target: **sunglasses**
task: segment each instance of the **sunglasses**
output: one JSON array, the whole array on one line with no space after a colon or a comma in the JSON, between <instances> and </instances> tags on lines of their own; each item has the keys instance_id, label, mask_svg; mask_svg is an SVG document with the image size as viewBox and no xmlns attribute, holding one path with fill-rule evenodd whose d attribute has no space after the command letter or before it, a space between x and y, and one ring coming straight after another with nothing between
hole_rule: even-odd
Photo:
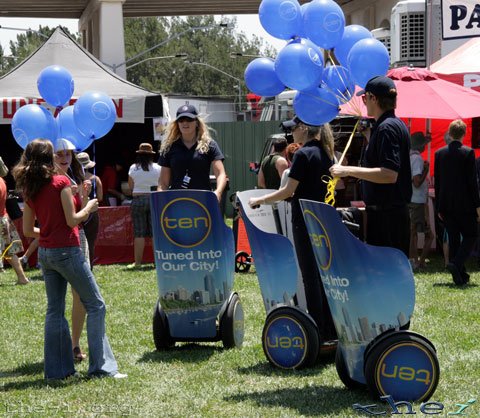
<instances>
[{"instance_id":1,"label":"sunglasses","mask_svg":"<svg viewBox=\"0 0 480 418\"><path fill-rule=\"evenodd\" d=\"M195 119L187 117L182 117L177 120L178 123L187 122L189 122L190 123L195 121Z\"/></svg>"}]
</instances>

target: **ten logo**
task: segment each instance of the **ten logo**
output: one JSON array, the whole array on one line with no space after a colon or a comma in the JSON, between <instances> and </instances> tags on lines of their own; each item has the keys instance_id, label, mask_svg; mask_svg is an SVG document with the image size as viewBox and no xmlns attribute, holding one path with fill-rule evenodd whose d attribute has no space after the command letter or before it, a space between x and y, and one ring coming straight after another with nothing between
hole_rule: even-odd
<instances>
[{"instance_id":1,"label":"ten logo","mask_svg":"<svg viewBox=\"0 0 480 418\"><path fill-rule=\"evenodd\" d=\"M177 198L168 203L164 208L160 216L160 224L165 237L174 245L185 248L190 248L201 244L206 240L210 233L212 225L210 214L206 207L201 203L191 198Z\"/></svg>"},{"instance_id":2,"label":"ten logo","mask_svg":"<svg viewBox=\"0 0 480 418\"><path fill-rule=\"evenodd\" d=\"M320 255L321 259L319 263L321 270L329 270L332 259L332 253L330 240L326 230L321 222L312 211L308 210L304 210L304 216L306 224L310 224L313 230L318 231L318 233L309 233L312 242L313 248L321 251L314 251Z\"/></svg>"}]
</instances>

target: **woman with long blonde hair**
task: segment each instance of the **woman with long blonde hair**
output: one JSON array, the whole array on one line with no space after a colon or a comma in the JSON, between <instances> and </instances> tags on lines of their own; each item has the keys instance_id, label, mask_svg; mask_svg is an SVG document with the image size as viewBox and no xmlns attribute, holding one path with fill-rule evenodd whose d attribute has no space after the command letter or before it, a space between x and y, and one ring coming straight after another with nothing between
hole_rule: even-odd
<instances>
[{"instance_id":1,"label":"woman with long blonde hair","mask_svg":"<svg viewBox=\"0 0 480 418\"><path fill-rule=\"evenodd\" d=\"M174 189L186 189L211 190L210 175L210 169L216 178L216 187L214 191L220 203L227 181L227 177L223 163L224 157L216 141L211 138L208 127L204 121L199 115L195 107L191 105L184 105L177 110L176 119L170 123L167 129L167 136L161 145L159 163L162 168L160 174L158 186L159 191Z\"/></svg>"}]
</instances>

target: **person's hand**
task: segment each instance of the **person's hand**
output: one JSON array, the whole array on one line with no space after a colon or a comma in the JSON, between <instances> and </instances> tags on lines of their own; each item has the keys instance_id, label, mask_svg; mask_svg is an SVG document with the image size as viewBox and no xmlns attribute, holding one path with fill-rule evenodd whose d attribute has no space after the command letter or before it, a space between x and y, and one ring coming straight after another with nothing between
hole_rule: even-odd
<instances>
[{"instance_id":1,"label":"person's hand","mask_svg":"<svg viewBox=\"0 0 480 418\"><path fill-rule=\"evenodd\" d=\"M253 209L257 209L263 202L264 204L264 199L260 197L261 198L252 198L254 197L250 198L248 203L251 208Z\"/></svg>"},{"instance_id":2,"label":"person's hand","mask_svg":"<svg viewBox=\"0 0 480 418\"><path fill-rule=\"evenodd\" d=\"M69 187L71 187L72 195L73 195L77 194L79 190L78 185L74 184L73 184Z\"/></svg>"},{"instance_id":3,"label":"person's hand","mask_svg":"<svg viewBox=\"0 0 480 418\"><path fill-rule=\"evenodd\" d=\"M88 213L92 213L97 211L98 209L98 201L95 197L94 199L89 200L86 206L86 209Z\"/></svg>"},{"instance_id":4,"label":"person's hand","mask_svg":"<svg viewBox=\"0 0 480 418\"><path fill-rule=\"evenodd\" d=\"M429 165L430 165L428 161L425 160L423 165L424 167L424 171L428 171L429 167Z\"/></svg>"},{"instance_id":5,"label":"person's hand","mask_svg":"<svg viewBox=\"0 0 480 418\"><path fill-rule=\"evenodd\" d=\"M84 196L88 196L90 193L92 189L92 184L91 180L84 180L82 184L83 192L84 192Z\"/></svg>"},{"instance_id":6,"label":"person's hand","mask_svg":"<svg viewBox=\"0 0 480 418\"><path fill-rule=\"evenodd\" d=\"M329 170L333 178L334 177L344 177L348 176L348 173L347 166L343 166L339 164L335 164L331 166Z\"/></svg>"}]
</instances>

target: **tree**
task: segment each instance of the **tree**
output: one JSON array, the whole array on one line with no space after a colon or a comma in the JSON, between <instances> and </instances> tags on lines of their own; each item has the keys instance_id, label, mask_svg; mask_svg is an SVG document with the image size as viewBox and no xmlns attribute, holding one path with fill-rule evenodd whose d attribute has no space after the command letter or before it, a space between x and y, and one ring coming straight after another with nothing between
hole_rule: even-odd
<instances>
[{"instance_id":1,"label":"tree","mask_svg":"<svg viewBox=\"0 0 480 418\"><path fill-rule=\"evenodd\" d=\"M125 40L127 60L165 40L172 38L171 40L134 60L130 61L127 66L127 80L148 89L165 93L180 93L192 95L203 95L236 98L238 94L238 85L235 78L240 80L242 91L247 92L243 80L243 73L249 61L245 58L235 59L230 58L231 51L249 55L257 55L274 56L275 52L272 48L264 48L261 40L257 37L250 41L243 33L236 33L236 18L226 19L221 22L228 24L228 28L220 27L213 16L190 16L186 18L175 17L171 18L135 18L125 19ZM186 59L172 58L145 61L128 69L128 66L147 58L173 56L186 53ZM192 27L212 26L212 28L186 32L184 36L174 37ZM209 65L200 65L194 63L203 63Z\"/></svg>"}]
</instances>

